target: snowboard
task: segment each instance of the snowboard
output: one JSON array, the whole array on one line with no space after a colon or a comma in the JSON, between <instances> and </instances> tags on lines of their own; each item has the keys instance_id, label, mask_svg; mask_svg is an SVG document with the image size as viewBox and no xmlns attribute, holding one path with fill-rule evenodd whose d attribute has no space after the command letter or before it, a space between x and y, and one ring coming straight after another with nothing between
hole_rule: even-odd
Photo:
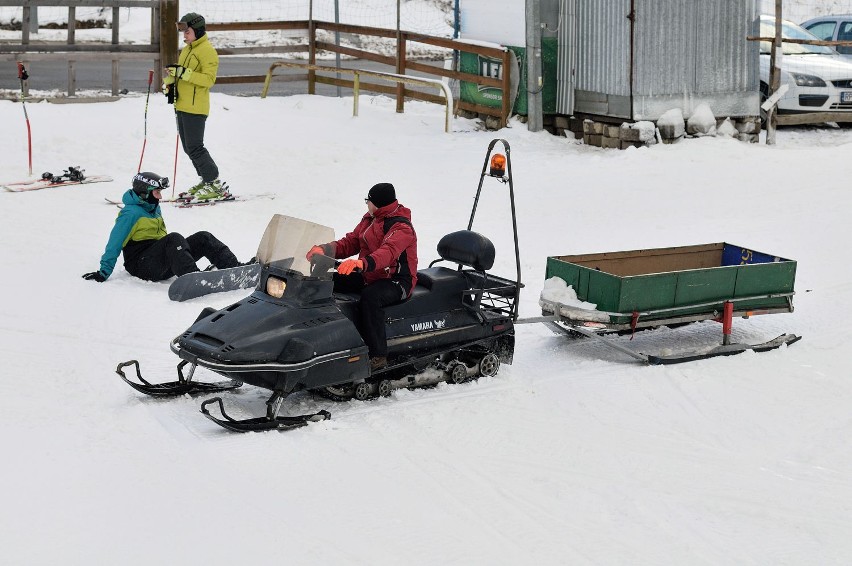
<instances>
[{"instance_id":1,"label":"snowboard","mask_svg":"<svg viewBox=\"0 0 852 566\"><path fill-rule=\"evenodd\" d=\"M168 295L171 300L181 302L213 293L230 291L253 287L259 282L261 267L257 262L253 264L226 269L219 269L189 273L178 277L169 285Z\"/></svg>"},{"instance_id":2,"label":"snowboard","mask_svg":"<svg viewBox=\"0 0 852 566\"><path fill-rule=\"evenodd\" d=\"M109 182L114 181L112 177L101 175L88 176L81 180L64 180L57 182L47 179L35 179L27 181L10 182L0 185L4 190L14 192L20 192L44 189L56 187L94 183L101 182Z\"/></svg>"}]
</instances>

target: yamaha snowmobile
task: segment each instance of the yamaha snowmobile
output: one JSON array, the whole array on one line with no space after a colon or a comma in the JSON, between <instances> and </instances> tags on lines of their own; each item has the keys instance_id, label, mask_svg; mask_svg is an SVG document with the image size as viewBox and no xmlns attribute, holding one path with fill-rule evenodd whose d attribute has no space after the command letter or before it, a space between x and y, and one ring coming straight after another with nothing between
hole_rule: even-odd
<instances>
[{"instance_id":1,"label":"yamaha snowmobile","mask_svg":"<svg viewBox=\"0 0 852 566\"><path fill-rule=\"evenodd\" d=\"M224 391L246 383L272 391L265 416L239 420L227 414L221 396L203 401L200 412L216 423L233 431L286 430L331 417L327 411L297 416L279 415L283 400L293 392L308 390L336 400L363 399L390 394L394 389L424 386L444 381L459 383L482 376L494 376L503 362L511 365L515 341L514 330L520 290L520 267L509 144L496 138L489 145L467 228L444 236L437 245L438 258L418 272L417 284L407 302L385 308L389 365L371 372L368 350L356 327L359 296L333 292L334 259L318 254L307 260L304 256L315 243L334 241L333 229L296 218L275 214L262 237L256 257L262 268L258 286L251 295L223 309L204 308L193 325L171 342L171 350L180 357L177 381L155 385L143 380L136 360L121 363L116 371L129 385L148 395L163 396ZM497 255L491 240L471 229L486 177L508 184L515 246L516 280L489 274ZM228 381L205 383L192 379L198 365L226 377ZM138 382L124 376L123 367L135 365ZM492 153L497 142L503 144L506 154ZM210 412L210 406L218 406L219 417Z\"/></svg>"}]
</instances>

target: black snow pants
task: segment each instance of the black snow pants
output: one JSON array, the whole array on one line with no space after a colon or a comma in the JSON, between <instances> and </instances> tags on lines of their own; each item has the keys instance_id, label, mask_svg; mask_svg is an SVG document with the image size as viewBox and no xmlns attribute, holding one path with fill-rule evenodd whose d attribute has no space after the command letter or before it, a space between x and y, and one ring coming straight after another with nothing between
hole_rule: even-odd
<instances>
[{"instance_id":1,"label":"black snow pants","mask_svg":"<svg viewBox=\"0 0 852 566\"><path fill-rule=\"evenodd\" d=\"M130 263L125 262L125 268L131 275L150 281L161 281L174 276L199 271L196 262L203 257L207 258L211 264L220 269L235 267L241 264L228 247L207 231L202 231L185 238L179 233L171 233L150 245Z\"/></svg>"},{"instance_id":2,"label":"black snow pants","mask_svg":"<svg viewBox=\"0 0 852 566\"><path fill-rule=\"evenodd\" d=\"M184 152L190 159L197 173L204 182L211 182L219 177L218 167L204 145L204 135L207 116L177 111L176 116L177 128Z\"/></svg>"},{"instance_id":3,"label":"black snow pants","mask_svg":"<svg viewBox=\"0 0 852 566\"><path fill-rule=\"evenodd\" d=\"M400 303L407 299L408 293L398 281L383 278L366 286L362 273L354 273L349 275L334 274L334 291L345 293L360 293L358 330L368 348L370 357L386 357L388 352L386 335L384 307Z\"/></svg>"}]
</instances>

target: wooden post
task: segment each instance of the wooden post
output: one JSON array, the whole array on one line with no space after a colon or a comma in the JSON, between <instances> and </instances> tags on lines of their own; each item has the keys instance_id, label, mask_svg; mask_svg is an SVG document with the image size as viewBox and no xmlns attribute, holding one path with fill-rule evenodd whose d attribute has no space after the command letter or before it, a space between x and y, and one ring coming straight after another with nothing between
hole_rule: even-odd
<instances>
[{"instance_id":1,"label":"wooden post","mask_svg":"<svg viewBox=\"0 0 852 566\"><path fill-rule=\"evenodd\" d=\"M27 4L25 4L22 9L22 44L27 46L30 42L30 37L32 12L33 8L32 8Z\"/></svg>"},{"instance_id":2,"label":"wooden post","mask_svg":"<svg viewBox=\"0 0 852 566\"><path fill-rule=\"evenodd\" d=\"M118 7L113 7L112 12L112 45L119 45L120 10ZM119 92L120 72L120 61L115 57L112 61L112 96L118 96Z\"/></svg>"},{"instance_id":3,"label":"wooden post","mask_svg":"<svg viewBox=\"0 0 852 566\"><path fill-rule=\"evenodd\" d=\"M71 45L75 44L76 40L76 7L70 6L68 9L67 38L67 44Z\"/></svg>"},{"instance_id":4,"label":"wooden post","mask_svg":"<svg viewBox=\"0 0 852 566\"><path fill-rule=\"evenodd\" d=\"M179 51L178 44L178 37L175 26L179 18L179 0L160 0L159 39L160 64L156 72L158 79L162 80L162 70L166 65L177 63L177 59Z\"/></svg>"},{"instance_id":5,"label":"wooden post","mask_svg":"<svg viewBox=\"0 0 852 566\"><path fill-rule=\"evenodd\" d=\"M313 0L310 0L309 5L308 33L309 39L309 54L308 61L309 65L316 65L316 28L313 16ZM308 94L315 95L316 81L316 74L315 70L311 69L308 72Z\"/></svg>"},{"instance_id":6,"label":"wooden post","mask_svg":"<svg viewBox=\"0 0 852 566\"><path fill-rule=\"evenodd\" d=\"M316 64L316 28L315 23L312 18L309 22L309 55L308 62L311 66ZM313 68L308 71L308 94L315 95L316 83L316 72Z\"/></svg>"},{"instance_id":7,"label":"wooden post","mask_svg":"<svg viewBox=\"0 0 852 566\"><path fill-rule=\"evenodd\" d=\"M400 24L401 20L400 15L401 6L400 5L400 0L396 1L396 33L397 45L396 68L396 73L401 75L405 74L406 60L405 62L406 52L406 38L401 34ZM396 113L404 113L404 95L405 87L404 83L397 83L396 92Z\"/></svg>"},{"instance_id":8,"label":"wooden post","mask_svg":"<svg viewBox=\"0 0 852 566\"><path fill-rule=\"evenodd\" d=\"M397 61L396 74L405 75L406 63L406 37L398 31L397 40ZM396 91L396 113L404 113L404 98L405 85L401 82L397 84Z\"/></svg>"},{"instance_id":9,"label":"wooden post","mask_svg":"<svg viewBox=\"0 0 852 566\"><path fill-rule=\"evenodd\" d=\"M511 59L511 53L507 47L503 53L502 66L502 91L501 100L502 102L499 128L506 127L512 108L513 101L510 100L511 88L511 75L510 71Z\"/></svg>"},{"instance_id":10,"label":"wooden post","mask_svg":"<svg viewBox=\"0 0 852 566\"><path fill-rule=\"evenodd\" d=\"M780 55L783 61L781 29L782 11L782 0L775 0L775 34L772 49L770 55L770 60L769 81L770 79L769 92L770 96L776 92L780 86L780 70L776 67L781 63L777 61L776 57ZM777 117L777 103L767 111L767 124L766 143L769 145L774 145L776 141Z\"/></svg>"},{"instance_id":11,"label":"wooden post","mask_svg":"<svg viewBox=\"0 0 852 566\"><path fill-rule=\"evenodd\" d=\"M67 88L69 97L76 95L76 69L74 60L68 60L68 83Z\"/></svg>"}]
</instances>

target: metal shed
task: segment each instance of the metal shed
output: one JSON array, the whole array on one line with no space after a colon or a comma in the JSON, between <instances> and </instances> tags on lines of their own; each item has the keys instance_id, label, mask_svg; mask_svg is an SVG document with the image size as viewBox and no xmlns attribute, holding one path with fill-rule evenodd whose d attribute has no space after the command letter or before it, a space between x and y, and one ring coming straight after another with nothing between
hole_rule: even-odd
<instances>
[{"instance_id":1,"label":"metal shed","mask_svg":"<svg viewBox=\"0 0 852 566\"><path fill-rule=\"evenodd\" d=\"M759 106L758 46L747 39L759 14L755 0L563 0L558 7L557 115L586 114L632 120L657 120L667 109L680 108L687 117L700 103L707 103L717 117L757 115Z\"/></svg>"}]
</instances>

